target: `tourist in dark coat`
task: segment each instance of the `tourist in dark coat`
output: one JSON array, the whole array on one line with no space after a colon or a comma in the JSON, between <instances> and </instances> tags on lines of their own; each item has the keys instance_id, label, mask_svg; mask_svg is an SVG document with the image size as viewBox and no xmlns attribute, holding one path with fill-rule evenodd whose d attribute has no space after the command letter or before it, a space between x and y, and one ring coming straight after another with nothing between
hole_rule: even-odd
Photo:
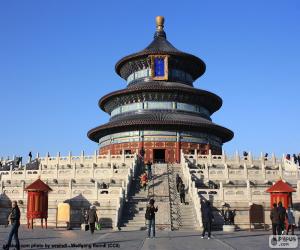
<instances>
[{"instance_id":1,"label":"tourist in dark coat","mask_svg":"<svg viewBox=\"0 0 300 250\"><path fill-rule=\"evenodd\" d=\"M184 203L185 205L185 185L182 183L180 186L180 190L179 191L180 195L180 199L181 203Z\"/></svg>"},{"instance_id":2,"label":"tourist in dark coat","mask_svg":"<svg viewBox=\"0 0 300 250\"><path fill-rule=\"evenodd\" d=\"M282 206L282 202L279 202L278 205L279 222L279 226L281 231L281 234L283 234L285 227L286 211L286 209Z\"/></svg>"},{"instance_id":3,"label":"tourist in dark coat","mask_svg":"<svg viewBox=\"0 0 300 250\"><path fill-rule=\"evenodd\" d=\"M152 164L149 160L146 165L147 166L148 178L151 179L152 179Z\"/></svg>"},{"instance_id":4,"label":"tourist in dark coat","mask_svg":"<svg viewBox=\"0 0 300 250\"><path fill-rule=\"evenodd\" d=\"M95 223L98 223L98 218L95 207L93 206L91 206L87 216L87 220L89 224L91 234L93 234L95 229Z\"/></svg>"},{"instance_id":5,"label":"tourist in dark coat","mask_svg":"<svg viewBox=\"0 0 300 250\"><path fill-rule=\"evenodd\" d=\"M273 209L272 209L270 214L270 218L272 222L272 227L273 235L279 234L277 235L280 235L281 234L281 230L279 224L279 215L277 205L275 202L273 205Z\"/></svg>"},{"instance_id":6,"label":"tourist in dark coat","mask_svg":"<svg viewBox=\"0 0 300 250\"><path fill-rule=\"evenodd\" d=\"M206 230L208 233L208 239L210 239L211 235L211 228L212 222L214 218L212 209L211 205L209 201L206 201L206 202L203 207L202 212L202 216L203 228L202 237L200 238L204 238Z\"/></svg>"},{"instance_id":7,"label":"tourist in dark coat","mask_svg":"<svg viewBox=\"0 0 300 250\"><path fill-rule=\"evenodd\" d=\"M154 199L150 199L149 204L147 206L146 211L148 223L148 238L150 238L151 232L151 227L152 229L152 235L154 239L155 237L155 214L158 210L158 206L154 207L155 200Z\"/></svg>"},{"instance_id":8,"label":"tourist in dark coat","mask_svg":"<svg viewBox=\"0 0 300 250\"><path fill-rule=\"evenodd\" d=\"M292 235L294 235L294 229L296 224L294 212L292 208L290 207L292 206L289 206L286 213L286 217L288 222L287 232L287 236L288 235L290 228L292 232Z\"/></svg>"},{"instance_id":9,"label":"tourist in dark coat","mask_svg":"<svg viewBox=\"0 0 300 250\"><path fill-rule=\"evenodd\" d=\"M13 201L12 204L12 209L10 213L11 229L8 240L7 244L3 246L3 249L9 249L11 244L12 239L13 235L15 240L17 250L20 250L20 245L18 235L18 231L20 224L20 210L18 206L16 201Z\"/></svg>"},{"instance_id":10,"label":"tourist in dark coat","mask_svg":"<svg viewBox=\"0 0 300 250\"><path fill-rule=\"evenodd\" d=\"M180 191L180 187L183 183L182 179L180 178L182 177L178 177L178 181L176 185L177 191L178 193Z\"/></svg>"}]
</instances>

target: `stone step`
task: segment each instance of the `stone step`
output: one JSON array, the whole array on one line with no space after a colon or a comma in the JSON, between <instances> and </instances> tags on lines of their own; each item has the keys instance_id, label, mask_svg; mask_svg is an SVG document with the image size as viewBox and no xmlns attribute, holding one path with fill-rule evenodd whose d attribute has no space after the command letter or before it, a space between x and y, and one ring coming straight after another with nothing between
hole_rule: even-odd
<instances>
[{"instance_id":1,"label":"stone step","mask_svg":"<svg viewBox=\"0 0 300 250\"><path fill-rule=\"evenodd\" d=\"M146 230L147 228L146 226L140 227L142 226L125 226L120 228L122 229L120 230L125 231L135 231Z\"/></svg>"},{"instance_id":2,"label":"stone step","mask_svg":"<svg viewBox=\"0 0 300 250\"><path fill-rule=\"evenodd\" d=\"M145 223L145 219L134 219L136 220L130 219L124 219L123 221L122 219L122 224L126 224L137 223L144 224Z\"/></svg>"}]
</instances>

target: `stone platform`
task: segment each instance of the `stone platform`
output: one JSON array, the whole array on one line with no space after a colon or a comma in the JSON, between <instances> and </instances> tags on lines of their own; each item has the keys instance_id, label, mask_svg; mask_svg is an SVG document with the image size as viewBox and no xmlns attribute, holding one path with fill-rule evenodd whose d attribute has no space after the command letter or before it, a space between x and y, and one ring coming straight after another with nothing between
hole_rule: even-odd
<instances>
[{"instance_id":1,"label":"stone platform","mask_svg":"<svg viewBox=\"0 0 300 250\"><path fill-rule=\"evenodd\" d=\"M44 229L37 227L31 230L22 225L19 232L20 243L23 245L22 250L37 249L53 249L55 244L57 249L125 249L136 250L140 249L144 250L149 249L168 250L197 249L241 249L246 250L254 249L258 250L263 249L269 249L268 242L268 238L271 232L269 231L237 231L233 233L225 233L221 231L212 232L212 238L209 240L205 239L201 239L199 232L193 231L157 231L156 239L146 239L146 231L132 231L128 232L107 230L96 231L93 236L88 232L77 230L69 230L52 228ZM6 228L0 227L0 246L6 241L10 228ZM80 246L85 245L92 244L97 243L99 247L85 248ZM300 233L297 229L296 233L299 237ZM45 243L49 246L45 248ZM72 248L71 244L76 244Z\"/></svg>"}]
</instances>

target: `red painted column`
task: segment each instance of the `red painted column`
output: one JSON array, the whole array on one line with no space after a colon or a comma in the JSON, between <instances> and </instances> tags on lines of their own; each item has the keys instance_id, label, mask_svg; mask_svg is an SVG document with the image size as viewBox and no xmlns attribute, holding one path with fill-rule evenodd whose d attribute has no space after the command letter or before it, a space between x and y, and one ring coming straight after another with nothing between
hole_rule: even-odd
<instances>
[{"instance_id":1,"label":"red painted column","mask_svg":"<svg viewBox=\"0 0 300 250\"><path fill-rule=\"evenodd\" d=\"M179 164L181 160L180 157L180 144L181 146L180 142L176 142L176 148L175 152L177 152L175 154L177 164L178 162Z\"/></svg>"}]
</instances>

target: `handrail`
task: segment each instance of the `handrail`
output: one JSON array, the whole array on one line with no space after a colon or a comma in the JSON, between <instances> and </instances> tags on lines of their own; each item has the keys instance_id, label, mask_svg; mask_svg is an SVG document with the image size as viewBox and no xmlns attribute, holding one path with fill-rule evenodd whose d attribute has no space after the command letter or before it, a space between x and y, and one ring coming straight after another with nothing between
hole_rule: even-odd
<instances>
[{"instance_id":1,"label":"handrail","mask_svg":"<svg viewBox=\"0 0 300 250\"><path fill-rule=\"evenodd\" d=\"M174 229L172 217L172 204L171 199L170 184L170 164L167 164L168 178L169 195L170 211L170 216L171 230L172 230Z\"/></svg>"}]
</instances>

